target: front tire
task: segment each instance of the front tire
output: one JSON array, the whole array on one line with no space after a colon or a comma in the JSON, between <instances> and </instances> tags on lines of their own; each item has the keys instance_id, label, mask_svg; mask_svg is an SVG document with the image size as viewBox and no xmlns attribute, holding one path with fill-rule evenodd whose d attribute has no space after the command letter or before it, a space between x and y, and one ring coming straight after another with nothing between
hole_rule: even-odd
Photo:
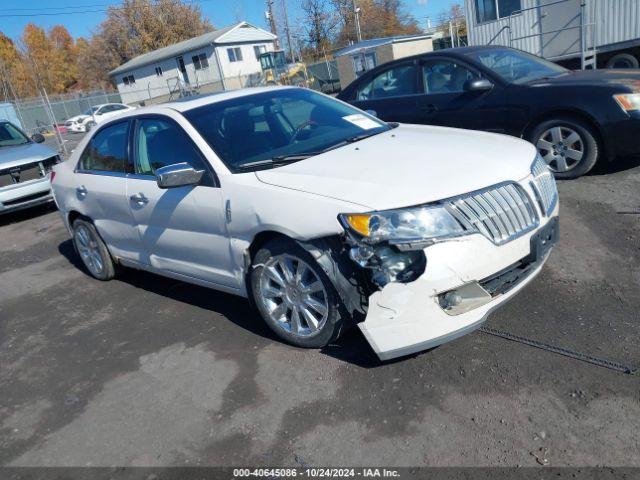
<instances>
[{"instance_id":1,"label":"front tire","mask_svg":"<svg viewBox=\"0 0 640 480\"><path fill-rule=\"evenodd\" d=\"M557 178L566 179L573 179L588 173L594 166L598 160L600 149L593 127L580 120L567 117L561 117L544 121L531 130L528 140L535 145L539 153Z\"/></svg>"},{"instance_id":2,"label":"front tire","mask_svg":"<svg viewBox=\"0 0 640 480\"><path fill-rule=\"evenodd\" d=\"M310 254L294 242L283 238L277 238L265 244L255 255L250 276L251 289L254 302L264 320L272 331L282 339L295 346L307 348L321 348L337 338L343 325L343 317L337 293L332 283Z\"/></svg>"},{"instance_id":3,"label":"front tire","mask_svg":"<svg viewBox=\"0 0 640 480\"><path fill-rule=\"evenodd\" d=\"M93 224L83 219L76 219L73 223L73 240L75 248L87 270L96 279L104 281L112 279L115 275L115 265L109 253L105 243L103 242Z\"/></svg>"}]
</instances>

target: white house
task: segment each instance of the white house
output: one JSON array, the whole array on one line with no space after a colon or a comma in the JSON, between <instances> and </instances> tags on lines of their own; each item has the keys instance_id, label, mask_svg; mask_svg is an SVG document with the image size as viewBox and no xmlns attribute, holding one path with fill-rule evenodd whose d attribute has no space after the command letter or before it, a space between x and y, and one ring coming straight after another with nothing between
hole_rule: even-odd
<instances>
[{"instance_id":1,"label":"white house","mask_svg":"<svg viewBox=\"0 0 640 480\"><path fill-rule=\"evenodd\" d=\"M245 22L236 24L153 51L137 56L110 72L110 76L114 79L123 102L130 104L151 103L165 100L174 92L196 88L201 92L208 92L233 88L240 88L246 84L249 77L262 71L258 57L260 53L274 50L274 43L277 37L271 33Z\"/></svg>"}]
</instances>

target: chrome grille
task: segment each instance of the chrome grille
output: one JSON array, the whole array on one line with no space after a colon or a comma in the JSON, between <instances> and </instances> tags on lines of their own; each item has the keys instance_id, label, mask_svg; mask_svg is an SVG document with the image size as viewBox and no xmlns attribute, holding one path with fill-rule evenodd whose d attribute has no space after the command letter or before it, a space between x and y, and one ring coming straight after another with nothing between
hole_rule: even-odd
<instances>
[{"instance_id":1,"label":"chrome grille","mask_svg":"<svg viewBox=\"0 0 640 480\"><path fill-rule=\"evenodd\" d=\"M447 207L451 214L468 229L477 231L496 244L503 244L533 229L538 223L538 216L530 198L521 186L515 183L507 183L458 197L447 201Z\"/></svg>"},{"instance_id":2,"label":"chrome grille","mask_svg":"<svg viewBox=\"0 0 640 480\"><path fill-rule=\"evenodd\" d=\"M558 197L558 193L556 183L552 173L549 169L547 165L541 157L537 156L531 168L534 179L532 183L533 189L536 194L541 211L547 216L552 212L555 207Z\"/></svg>"}]
</instances>

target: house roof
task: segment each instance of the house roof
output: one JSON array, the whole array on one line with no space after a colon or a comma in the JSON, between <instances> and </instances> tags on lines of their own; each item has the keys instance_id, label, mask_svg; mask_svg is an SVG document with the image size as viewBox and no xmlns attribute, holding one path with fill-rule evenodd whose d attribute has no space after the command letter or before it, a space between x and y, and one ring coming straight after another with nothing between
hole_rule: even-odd
<instances>
[{"instance_id":1,"label":"house roof","mask_svg":"<svg viewBox=\"0 0 640 480\"><path fill-rule=\"evenodd\" d=\"M237 28L246 27L251 27L263 32L265 41L273 40L277 37L271 33L254 26L246 22L240 22L235 24L189 39L137 56L111 71L108 75L115 75L130 71L130 70L183 54L183 53L217 43L224 43L224 36Z\"/></svg>"},{"instance_id":2,"label":"house roof","mask_svg":"<svg viewBox=\"0 0 640 480\"><path fill-rule=\"evenodd\" d=\"M432 38L432 34L417 34L413 35L405 35L379 38L364 40L355 44L346 47L334 53L334 57L337 57L365 51L372 50L380 46L395 43L406 42Z\"/></svg>"}]
</instances>

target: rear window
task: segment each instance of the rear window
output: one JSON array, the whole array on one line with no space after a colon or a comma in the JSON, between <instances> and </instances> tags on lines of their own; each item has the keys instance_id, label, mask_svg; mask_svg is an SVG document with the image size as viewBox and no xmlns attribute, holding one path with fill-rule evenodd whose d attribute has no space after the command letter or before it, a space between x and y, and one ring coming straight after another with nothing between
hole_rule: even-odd
<instances>
[{"instance_id":1,"label":"rear window","mask_svg":"<svg viewBox=\"0 0 640 480\"><path fill-rule=\"evenodd\" d=\"M118 172L125 173L125 165L128 165L127 147L129 122L121 122L102 129L97 133L93 137L81 155L78 167L80 170Z\"/></svg>"}]
</instances>

